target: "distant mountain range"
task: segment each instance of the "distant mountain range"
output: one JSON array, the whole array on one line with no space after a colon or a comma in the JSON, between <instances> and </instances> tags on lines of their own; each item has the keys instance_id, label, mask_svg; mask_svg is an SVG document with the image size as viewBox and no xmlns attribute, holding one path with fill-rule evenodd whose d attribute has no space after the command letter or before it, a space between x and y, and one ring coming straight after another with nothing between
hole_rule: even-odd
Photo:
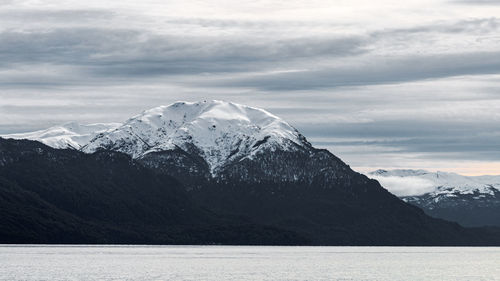
<instances>
[{"instance_id":1,"label":"distant mountain range","mask_svg":"<svg viewBox=\"0 0 500 281\"><path fill-rule=\"evenodd\" d=\"M69 148L72 149L80 149L85 144L86 144L98 134L115 128L121 125L118 123L102 123L85 125L74 122L70 122L59 126L55 126L47 129L32 132L6 135L2 137L6 138L19 139L26 139L39 141L51 147L61 149Z\"/></svg>"},{"instance_id":2,"label":"distant mountain range","mask_svg":"<svg viewBox=\"0 0 500 281\"><path fill-rule=\"evenodd\" d=\"M356 172L329 151L315 148L297 130L281 119L264 110L222 101L195 102L181 102L148 110L120 124L82 126L71 124L29 134L3 136L7 138L27 138L38 141L0 139L0 207L4 215L0 221L0 243L100 243L279 244L322 245L500 245L499 229L489 228L464 228L455 223L429 217L420 209L404 202L381 187L378 182ZM94 126L96 130L86 130Z\"/></svg>"},{"instance_id":3,"label":"distant mountain range","mask_svg":"<svg viewBox=\"0 0 500 281\"><path fill-rule=\"evenodd\" d=\"M399 195L404 201L421 208L431 216L444 219L458 222L465 226L482 226L489 225L500 226L500 176L464 176L453 173L443 172L430 172L423 170L377 170L368 175L378 181L385 187L389 189L398 188L398 185L403 185L417 186L415 194Z\"/></svg>"}]
</instances>

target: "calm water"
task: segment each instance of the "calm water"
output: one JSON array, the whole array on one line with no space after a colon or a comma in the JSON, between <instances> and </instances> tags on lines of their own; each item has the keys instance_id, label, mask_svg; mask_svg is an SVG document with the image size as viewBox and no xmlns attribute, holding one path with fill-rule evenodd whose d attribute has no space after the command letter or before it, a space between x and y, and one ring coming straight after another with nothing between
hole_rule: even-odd
<instances>
[{"instance_id":1,"label":"calm water","mask_svg":"<svg viewBox=\"0 0 500 281\"><path fill-rule=\"evenodd\" d=\"M221 246L5 246L0 246L0 280L500 280L500 248L480 248L370 247L261 247Z\"/></svg>"}]
</instances>

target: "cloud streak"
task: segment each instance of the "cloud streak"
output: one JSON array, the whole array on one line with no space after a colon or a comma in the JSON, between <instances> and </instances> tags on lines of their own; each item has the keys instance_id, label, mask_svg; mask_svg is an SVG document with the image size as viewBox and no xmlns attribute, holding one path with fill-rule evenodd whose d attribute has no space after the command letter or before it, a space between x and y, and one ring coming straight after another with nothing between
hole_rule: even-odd
<instances>
[{"instance_id":1,"label":"cloud streak","mask_svg":"<svg viewBox=\"0 0 500 281\"><path fill-rule=\"evenodd\" d=\"M452 3L464 4L471 5L500 5L500 2L497 0L454 0L456 1L452 1Z\"/></svg>"},{"instance_id":2,"label":"cloud streak","mask_svg":"<svg viewBox=\"0 0 500 281\"><path fill-rule=\"evenodd\" d=\"M430 180L423 179L416 177L399 177L395 176L387 177L383 177L372 175L370 177L379 181L381 185L392 193L398 196L410 196L421 195L435 190L434 184Z\"/></svg>"},{"instance_id":3,"label":"cloud streak","mask_svg":"<svg viewBox=\"0 0 500 281\"><path fill-rule=\"evenodd\" d=\"M284 91L351 86L385 84L409 82L428 79L435 79L456 76L471 75L494 74L500 73L500 52L488 52L486 53L463 53L439 55L388 58L382 57L371 57L361 58L352 64L320 69L287 73L267 74L239 79L232 79L228 81L214 82L217 86L252 87L268 90L277 90Z\"/></svg>"}]
</instances>

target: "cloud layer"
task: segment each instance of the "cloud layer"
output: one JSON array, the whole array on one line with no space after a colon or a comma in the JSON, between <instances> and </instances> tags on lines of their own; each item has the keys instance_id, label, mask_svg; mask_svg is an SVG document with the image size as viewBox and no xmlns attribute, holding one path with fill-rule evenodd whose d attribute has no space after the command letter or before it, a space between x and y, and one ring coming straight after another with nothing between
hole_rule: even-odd
<instances>
[{"instance_id":1,"label":"cloud layer","mask_svg":"<svg viewBox=\"0 0 500 281\"><path fill-rule=\"evenodd\" d=\"M51 1L0 1L0 134L33 130L72 120L83 122L105 122L120 121L144 109L177 100L224 99L266 108L288 120L305 134L314 144L330 149L353 166L362 170L397 167L451 170L473 174L485 172L500 173L499 135L500 79L500 7L493 1L384 1L374 3L367 1L279 1L181 1L173 0L164 3L141 1L102 2L96 1L55 3Z\"/></svg>"},{"instance_id":2,"label":"cloud layer","mask_svg":"<svg viewBox=\"0 0 500 281\"><path fill-rule=\"evenodd\" d=\"M412 196L421 195L430 192L435 191L434 183L428 180L416 177L397 177L399 176L379 177L370 175L370 177L379 181L381 185L392 193L398 196Z\"/></svg>"}]
</instances>

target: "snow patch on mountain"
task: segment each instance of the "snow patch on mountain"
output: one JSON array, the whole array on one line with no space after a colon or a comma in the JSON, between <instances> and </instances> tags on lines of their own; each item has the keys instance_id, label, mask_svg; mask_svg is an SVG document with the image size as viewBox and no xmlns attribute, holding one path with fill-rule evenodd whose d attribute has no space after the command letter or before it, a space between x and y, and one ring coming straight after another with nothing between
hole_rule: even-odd
<instances>
[{"instance_id":1,"label":"snow patch on mountain","mask_svg":"<svg viewBox=\"0 0 500 281\"><path fill-rule=\"evenodd\" d=\"M278 148L284 150L291 150L310 145L296 129L278 117L264 110L229 102L214 100L216 101L190 102L177 102L167 106L160 106L143 112L131 118L115 129L98 134L86 145L81 150L90 153L103 148L124 152L135 158L139 158L149 153L179 149L192 152L193 148L207 162L213 175L229 161L253 157L258 153L268 149L272 151Z\"/></svg>"},{"instance_id":2,"label":"snow patch on mountain","mask_svg":"<svg viewBox=\"0 0 500 281\"><path fill-rule=\"evenodd\" d=\"M368 174L368 176L379 181L384 187L398 196L417 196L426 194L436 198L454 197L460 194L474 194L493 195L500 190L500 176L463 176L455 173L445 172L431 172L424 170L378 170Z\"/></svg>"},{"instance_id":3,"label":"snow patch on mountain","mask_svg":"<svg viewBox=\"0 0 500 281\"><path fill-rule=\"evenodd\" d=\"M32 132L2 135L0 137L6 138L36 140L54 148L61 149L70 148L75 149L79 149L86 144L99 133L103 133L109 130L116 128L122 124L116 123L100 123L84 125L74 122L70 122L59 126L55 126L47 129Z\"/></svg>"}]
</instances>

